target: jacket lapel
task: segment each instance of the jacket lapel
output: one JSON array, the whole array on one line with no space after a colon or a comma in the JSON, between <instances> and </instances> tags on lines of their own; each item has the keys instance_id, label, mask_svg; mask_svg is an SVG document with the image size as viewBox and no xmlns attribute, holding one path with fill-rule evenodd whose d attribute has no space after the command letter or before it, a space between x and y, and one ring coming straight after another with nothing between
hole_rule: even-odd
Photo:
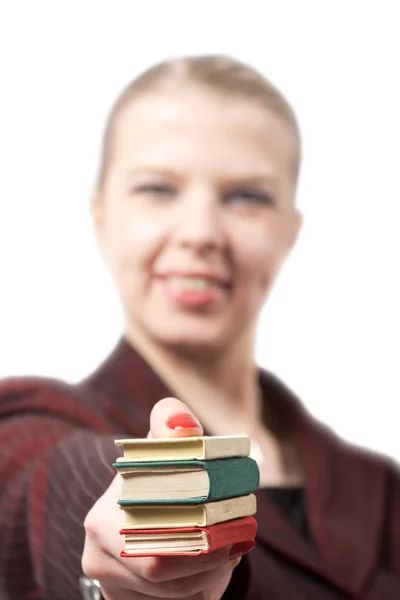
<instances>
[{"instance_id":1,"label":"jacket lapel","mask_svg":"<svg viewBox=\"0 0 400 600\"><path fill-rule=\"evenodd\" d=\"M351 593L361 593L379 564L383 540L385 508L388 486L388 471L384 461L343 443L327 428L307 414L293 394L279 381L271 375L264 373L262 379L265 401L270 404L270 410L284 420L291 429L298 447L306 478L306 500L310 528L315 547L304 548L305 543L282 518L278 519L270 510L268 527L266 521L260 528L261 535L285 555L310 568L322 576L326 576L339 587ZM272 519L275 523L271 529Z\"/></svg>"},{"instance_id":2,"label":"jacket lapel","mask_svg":"<svg viewBox=\"0 0 400 600\"><path fill-rule=\"evenodd\" d=\"M81 383L81 387L92 390L99 396L102 408L117 430L133 437L144 437L148 434L150 413L156 402L165 397L172 396L171 392L146 361L129 344L123 337L117 345L113 352L95 372Z\"/></svg>"}]
</instances>

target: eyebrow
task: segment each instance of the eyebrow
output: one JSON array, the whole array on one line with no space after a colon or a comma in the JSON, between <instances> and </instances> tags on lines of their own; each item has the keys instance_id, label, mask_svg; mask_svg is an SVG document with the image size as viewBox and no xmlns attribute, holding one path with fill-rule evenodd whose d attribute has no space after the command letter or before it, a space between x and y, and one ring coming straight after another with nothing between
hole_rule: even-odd
<instances>
[{"instance_id":1,"label":"eyebrow","mask_svg":"<svg viewBox=\"0 0 400 600\"><path fill-rule=\"evenodd\" d=\"M234 185L270 185L276 183L277 179L273 175L259 174L242 174L244 175L239 175L232 178Z\"/></svg>"},{"instance_id":2,"label":"eyebrow","mask_svg":"<svg viewBox=\"0 0 400 600\"><path fill-rule=\"evenodd\" d=\"M236 174L226 174L222 177L227 182L231 181L235 185L270 185L276 183L276 178L273 174L259 171L257 172L244 172ZM168 177L182 178L182 174L178 173L177 169L147 166L129 170L128 173L128 177L134 177L147 175L152 175Z\"/></svg>"},{"instance_id":3,"label":"eyebrow","mask_svg":"<svg viewBox=\"0 0 400 600\"><path fill-rule=\"evenodd\" d=\"M152 175L173 176L178 176L177 170L158 167L143 167L135 169L130 169L128 172L128 176Z\"/></svg>"}]
</instances>

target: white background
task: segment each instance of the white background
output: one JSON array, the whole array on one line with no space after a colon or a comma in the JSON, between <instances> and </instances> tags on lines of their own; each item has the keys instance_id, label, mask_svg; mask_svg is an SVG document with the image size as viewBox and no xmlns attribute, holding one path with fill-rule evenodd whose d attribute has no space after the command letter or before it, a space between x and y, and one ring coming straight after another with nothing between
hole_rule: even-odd
<instances>
[{"instance_id":1,"label":"white background","mask_svg":"<svg viewBox=\"0 0 400 600\"><path fill-rule=\"evenodd\" d=\"M117 299L95 248L89 219L88 202L96 172L100 138L106 114L117 93L135 74L155 61L179 54L226 52L254 64L285 92L297 111L303 132L305 157L298 199L305 216L304 232L263 314L257 351L260 362L283 378L300 396L311 411L349 440L400 458L399 418L400 390L399 364L400 350L400 66L399 5L398 1L262 1L258 2L188 1L19 1L0 4L0 377L19 374L43 374L74 381L85 375L106 356L119 336L122 321Z\"/></svg>"}]
</instances>

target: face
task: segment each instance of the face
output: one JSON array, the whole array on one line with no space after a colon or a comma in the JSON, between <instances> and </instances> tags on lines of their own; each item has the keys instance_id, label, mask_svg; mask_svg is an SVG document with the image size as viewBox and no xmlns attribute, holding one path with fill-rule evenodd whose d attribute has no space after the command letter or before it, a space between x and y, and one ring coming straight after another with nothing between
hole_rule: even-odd
<instances>
[{"instance_id":1,"label":"face","mask_svg":"<svg viewBox=\"0 0 400 600\"><path fill-rule=\"evenodd\" d=\"M221 99L210 92L193 89L178 93L148 95L132 103L120 117L116 125L111 160L102 191L94 200L93 209L99 242L114 279L125 310L129 331L138 331L163 345L209 351L230 345L254 328L261 309L280 267L296 237L299 226L299 216L294 208L293 153L293 138L289 128L280 118L251 102Z\"/></svg>"}]
</instances>

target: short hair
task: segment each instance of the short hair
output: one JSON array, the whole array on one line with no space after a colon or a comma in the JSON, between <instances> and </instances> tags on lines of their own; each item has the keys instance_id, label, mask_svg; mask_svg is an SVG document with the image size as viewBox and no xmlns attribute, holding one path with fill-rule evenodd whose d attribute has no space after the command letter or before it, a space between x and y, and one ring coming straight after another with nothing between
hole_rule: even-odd
<instances>
[{"instance_id":1,"label":"short hair","mask_svg":"<svg viewBox=\"0 0 400 600\"><path fill-rule=\"evenodd\" d=\"M295 114L291 106L282 93L256 69L236 59L222 55L202 55L170 59L159 63L143 72L126 86L118 97L109 114L103 136L99 170L97 181L97 187L101 188L105 180L111 157L111 152L113 137L117 121L126 108L137 98L161 88L171 87L176 89L183 84L193 83L225 96L251 101L274 113L287 123L293 135L294 141L293 175L296 182L298 178L301 161L301 136L298 122Z\"/></svg>"}]
</instances>

